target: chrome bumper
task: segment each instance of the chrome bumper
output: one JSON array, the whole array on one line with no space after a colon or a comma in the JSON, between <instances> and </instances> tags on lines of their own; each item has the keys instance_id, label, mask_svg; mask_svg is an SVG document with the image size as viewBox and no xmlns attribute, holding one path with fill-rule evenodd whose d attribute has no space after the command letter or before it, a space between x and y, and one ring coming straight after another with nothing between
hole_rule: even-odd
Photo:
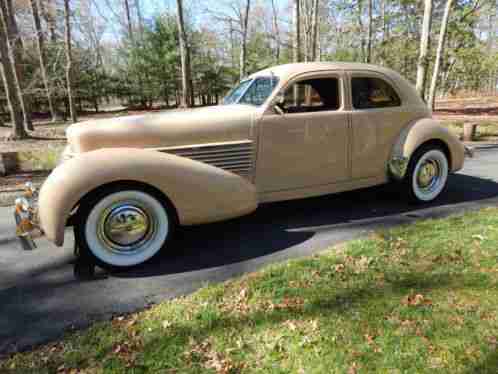
<instances>
[{"instance_id":1,"label":"chrome bumper","mask_svg":"<svg viewBox=\"0 0 498 374\"><path fill-rule=\"evenodd\" d=\"M473 158L475 154L475 151L473 147L468 146L464 145L465 151L465 156L471 158Z\"/></svg>"},{"instance_id":2,"label":"chrome bumper","mask_svg":"<svg viewBox=\"0 0 498 374\"><path fill-rule=\"evenodd\" d=\"M34 239L43 235L43 232L39 225L37 203L37 192L33 185L29 182L25 185L25 190L22 197L16 198L14 215L16 226L16 234L19 239L24 250L33 250L37 248Z\"/></svg>"}]
</instances>

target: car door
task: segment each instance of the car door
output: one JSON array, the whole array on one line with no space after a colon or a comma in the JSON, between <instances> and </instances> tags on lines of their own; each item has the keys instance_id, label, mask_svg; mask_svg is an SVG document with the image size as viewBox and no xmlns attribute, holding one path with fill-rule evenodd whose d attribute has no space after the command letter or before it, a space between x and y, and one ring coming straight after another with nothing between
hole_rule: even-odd
<instances>
[{"instance_id":1,"label":"car door","mask_svg":"<svg viewBox=\"0 0 498 374\"><path fill-rule=\"evenodd\" d=\"M394 142L403 126L411 119L412 113L405 107L405 103L401 100L401 96L393 83L382 74L369 71L351 71L350 76L350 86L352 109L352 148L351 152L352 164L352 179L376 178L386 176L387 168L386 164Z\"/></svg>"},{"instance_id":2,"label":"car door","mask_svg":"<svg viewBox=\"0 0 498 374\"><path fill-rule=\"evenodd\" d=\"M259 126L259 147L256 173L258 190L262 192L270 192L297 189L345 181L350 178L349 155L349 114L344 109L344 79L340 72L326 73L302 75L287 84L280 93L283 100L279 105L280 111L269 110L262 116Z\"/></svg>"}]
</instances>

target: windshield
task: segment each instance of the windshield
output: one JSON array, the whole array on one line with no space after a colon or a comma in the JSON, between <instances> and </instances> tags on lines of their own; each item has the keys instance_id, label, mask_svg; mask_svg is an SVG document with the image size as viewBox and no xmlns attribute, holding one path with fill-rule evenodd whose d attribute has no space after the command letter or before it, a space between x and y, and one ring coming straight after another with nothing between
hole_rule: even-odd
<instances>
[{"instance_id":1,"label":"windshield","mask_svg":"<svg viewBox=\"0 0 498 374\"><path fill-rule=\"evenodd\" d=\"M252 82L252 80L246 80L244 81L243 81L237 86L231 90L227 96L223 99L223 103L228 105L229 104L237 103L242 95L244 94L247 88Z\"/></svg>"},{"instance_id":2,"label":"windshield","mask_svg":"<svg viewBox=\"0 0 498 374\"><path fill-rule=\"evenodd\" d=\"M258 77L258 78L247 80L242 82L227 95L223 101L224 104L232 104L236 103L253 105L258 106L262 105L272 93L278 82L278 78L274 77Z\"/></svg>"}]
</instances>

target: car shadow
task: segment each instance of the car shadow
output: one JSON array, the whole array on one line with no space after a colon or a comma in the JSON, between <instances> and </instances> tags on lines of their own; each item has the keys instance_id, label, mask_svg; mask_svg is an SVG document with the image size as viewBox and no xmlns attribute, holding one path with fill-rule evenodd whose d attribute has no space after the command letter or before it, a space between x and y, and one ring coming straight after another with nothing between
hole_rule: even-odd
<instances>
[{"instance_id":1,"label":"car shadow","mask_svg":"<svg viewBox=\"0 0 498 374\"><path fill-rule=\"evenodd\" d=\"M180 228L168 248L174 248L174 252L166 250L154 261L124 272L115 272L112 276L129 278L181 273L223 266L274 254L305 242L314 236L320 227L347 224L355 221L400 214L415 215L418 210L469 202L474 202L498 196L498 184L491 180L459 174L450 176L447 191L435 202L423 205L415 205L408 203L399 185L392 184L343 193L313 198L266 204L259 207L254 213L240 218L218 223Z\"/></svg>"}]
</instances>

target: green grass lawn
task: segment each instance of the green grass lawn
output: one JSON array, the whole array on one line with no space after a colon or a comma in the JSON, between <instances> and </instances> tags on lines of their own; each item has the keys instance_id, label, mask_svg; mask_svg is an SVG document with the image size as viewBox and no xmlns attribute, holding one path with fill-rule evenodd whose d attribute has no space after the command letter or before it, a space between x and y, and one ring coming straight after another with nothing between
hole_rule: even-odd
<instances>
[{"instance_id":1,"label":"green grass lawn","mask_svg":"<svg viewBox=\"0 0 498 374\"><path fill-rule=\"evenodd\" d=\"M42 372L135 373L149 372L168 373L379 373L498 373L498 209L490 208L481 211L439 220L429 220L377 233L366 239L355 241L317 256L285 262L222 284L206 286L190 296L162 303L144 312L97 324L90 329L68 336L63 340L27 353L18 354L0 363L0 372Z\"/></svg>"}]
</instances>

